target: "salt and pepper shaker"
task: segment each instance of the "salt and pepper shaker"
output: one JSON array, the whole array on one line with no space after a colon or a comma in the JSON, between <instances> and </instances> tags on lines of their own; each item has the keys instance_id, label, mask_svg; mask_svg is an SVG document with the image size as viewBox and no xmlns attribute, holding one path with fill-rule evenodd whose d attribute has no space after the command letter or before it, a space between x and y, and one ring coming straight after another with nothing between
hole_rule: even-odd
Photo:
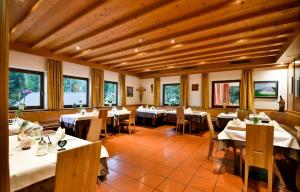
<instances>
[{"instance_id":1,"label":"salt and pepper shaker","mask_svg":"<svg viewBox=\"0 0 300 192\"><path fill-rule=\"evenodd\" d=\"M42 156L47 154L48 152L48 144L44 139L42 136L39 142L38 141L38 146L36 154L38 156Z\"/></svg>"}]
</instances>

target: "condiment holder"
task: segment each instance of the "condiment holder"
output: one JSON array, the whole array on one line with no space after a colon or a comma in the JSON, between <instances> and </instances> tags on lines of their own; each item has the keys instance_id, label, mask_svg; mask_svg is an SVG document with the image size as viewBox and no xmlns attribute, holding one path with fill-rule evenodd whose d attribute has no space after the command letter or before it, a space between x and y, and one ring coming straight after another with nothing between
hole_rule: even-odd
<instances>
[{"instance_id":1,"label":"condiment holder","mask_svg":"<svg viewBox=\"0 0 300 192\"><path fill-rule=\"evenodd\" d=\"M48 152L48 144L43 138L42 136L41 139L38 144L38 147L36 153L37 156L42 156L47 154Z\"/></svg>"}]
</instances>

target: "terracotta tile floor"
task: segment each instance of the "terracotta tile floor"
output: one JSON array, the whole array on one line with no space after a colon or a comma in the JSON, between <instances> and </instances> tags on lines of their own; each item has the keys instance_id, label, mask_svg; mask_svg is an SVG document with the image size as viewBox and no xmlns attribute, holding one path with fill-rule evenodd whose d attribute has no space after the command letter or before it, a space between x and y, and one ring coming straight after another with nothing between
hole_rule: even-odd
<instances>
[{"instance_id":1,"label":"terracotta tile floor","mask_svg":"<svg viewBox=\"0 0 300 192\"><path fill-rule=\"evenodd\" d=\"M136 127L136 133L131 135L125 134L117 134L109 136L105 144L110 155L109 161L108 161L110 172L108 176L107 181L97 186L97 191L114 192L118 191L121 192L151 191L164 192L204 192L209 192L213 191L228 192L242 191L243 182L241 178L233 174L233 169L232 154L230 151L224 152L213 151L213 160L208 161L207 157L209 142L209 137L208 132L196 135L176 135L172 126L162 126L154 129ZM249 191L266 191L267 186L264 182L250 181L249 186Z\"/></svg>"}]
</instances>

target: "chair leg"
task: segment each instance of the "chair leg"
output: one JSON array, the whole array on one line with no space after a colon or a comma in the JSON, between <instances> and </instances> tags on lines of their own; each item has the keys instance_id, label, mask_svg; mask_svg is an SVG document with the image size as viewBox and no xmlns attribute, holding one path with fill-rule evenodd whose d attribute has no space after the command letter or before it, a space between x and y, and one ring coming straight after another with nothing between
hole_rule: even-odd
<instances>
[{"instance_id":1,"label":"chair leg","mask_svg":"<svg viewBox=\"0 0 300 192\"><path fill-rule=\"evenodd\" d=\"M192 123L190 122L189 127L189 131L191 135L192 132Z\"/></svg>"},{"instance_id":2,"label":"chair leg","mask_svg":"<svg viewBox=\"0 0 300 192\"><path fill-rule=\"evenodd\" d=\"M183 135L185 131L185 124L183 124Z\"/></svg>"},{"instance_id":3,"label":"chair leg","mask_svg":"<svg viewBox=\"0 0 300 192\"><path fill-rule=\"evenodd\" d=\"M240 167L239 172L240 170L240 176L242 176L243 168L243 150L241 147L240 152Z\"/></svg>"},{"instance_id":4,"label":"chair leg","mask_svg":"<svg viewBox=\"0 0 300 192\"><path fill-rule=\"evenodd\" d=\"M212 140L210 140L209 150L207 159L210 160L210 159L212 155L213 148L214 144L214 141Z\"/></svg>"},{"instance_id":5,"label":"chair leg","mask_svg":"<svg viewBox=\"0 0 300 192\"><path fill-rule=\"evenodd\" d=\"M127 127L129 134L130 136L131 134L131 124L129 123Z\"/></svg>"},{"instance_id":6,"label":"chair leg","mask_svg":"<svg viewBox=\"0 0 300 192\"><path fill-rule=\"evenodd\" d=\"M273 178L273 166L270 166L268 169L268 191L271 192L272 192Z\"/></svg>"},{"instance_id":7,"label":"chair leg","mask_svg":"<svg viewBox=\"0 0 300 192\"><path fill-rule=\"evenodd\" d=\"M245 161L245 166L244 181L244 187L243 191L246 192L247 192L248 186L248 181L249 167L247 163Z\"/></svg>"},{"instance_id":8,"label":"chair leg","mask_svg":"<svg viewBox=\"0 0 300 192\"><path fill-rule=\"evenodd\" d=\"M176 135L178 132L178 124L176 122Z\"/></svg>"}]
</instances>

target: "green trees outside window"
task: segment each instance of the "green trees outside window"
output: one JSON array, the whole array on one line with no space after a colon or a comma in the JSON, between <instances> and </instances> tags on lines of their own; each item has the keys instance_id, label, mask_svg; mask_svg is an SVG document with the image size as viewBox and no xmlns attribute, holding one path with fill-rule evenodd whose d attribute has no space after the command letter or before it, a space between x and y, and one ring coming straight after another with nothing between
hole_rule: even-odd
<instances>
[{"instance_id":1,"label":"green trees outside window","mask_svg":"<svg viewBox=\"0 0 300 192\"><path fill-rule=\"evenodd\" d=\"M9 105L10 109L17 109L19 105L25 105L25 108L29 109L32 108L43 108L43 101L44 103L43 92L44 76L43 72L30 71L26 70L16 69L11 68L9 74Z\"/></svg>"},{"instance_id":2,"label":"green trees outside window","mask_svg":"<svg viewBox=\"0 0 300 192\"><path fill-rule=\"evenodd\" d=\"M176 106L180 105L180 84L178 83L174 84L164 84L163 87L163 105Z\"/></svg>"},{"instance_id":3,"label":"green trees outside window","mask_svg":"<svg viewBox=\"0 0 300 192\"><path fill-rule=\"evenodd\" d=\"M87 107L89 103L88 101L89 95L89 82L88 78L84 78L71 76L64 76L64 83L63 81L64 89L64 106L67 107L76 107L80 105Z\"/></svg>"},{"instance_id":4,"label":"green trees outside window","mask_svg":"<svg viewBox=\"0 0 300 192\"><path fill-rule=\"evenodd\" d=\"M105 81L104 84L104 104L106 105L110 105L117 106L118 102L118 84L117 82Z\"/></svg>"}]
</instances>

